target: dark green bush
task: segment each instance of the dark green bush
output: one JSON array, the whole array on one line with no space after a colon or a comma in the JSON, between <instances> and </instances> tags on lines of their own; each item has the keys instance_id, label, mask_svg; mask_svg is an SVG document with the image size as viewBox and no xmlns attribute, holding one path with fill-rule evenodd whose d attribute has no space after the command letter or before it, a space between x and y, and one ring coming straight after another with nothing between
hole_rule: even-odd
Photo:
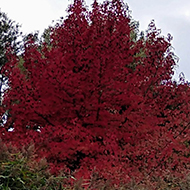
<instances>
[{"instance_id":1,"label":"dark green bush","mask_svg":"<svg viewBox=\"0 0 190 190\"><path fill-rule=\"evenodd\" d=\"M3 144L1 140L0 143L0 189L5 190L15 190L19 189L26 190L30 189L34 190L43 189L51 190L56 189L64 189L64 185L66 184L67 177L63 174L56 177L51 175L48 169L48 165L45 159L42 158L42 159L38 161L36 160L35 149L33 145L30 145L25 147L21 150L20 151L13 146Z\"/></svg>"}]
</instances>

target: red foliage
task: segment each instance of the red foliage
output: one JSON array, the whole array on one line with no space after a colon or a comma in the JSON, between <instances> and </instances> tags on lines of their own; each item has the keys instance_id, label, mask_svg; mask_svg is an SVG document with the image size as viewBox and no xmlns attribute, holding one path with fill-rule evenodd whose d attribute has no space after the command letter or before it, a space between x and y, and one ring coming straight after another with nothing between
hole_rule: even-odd
<instances>
[{"instance_id":1,"label":"red foliage","mask_svg":"<svg viewBox=\"0 0 190 190\"><path fill-rule=\"evenodd\" d=\"M161 176L170 171L179 176L188 169L189 155L188 145L189 141L189 112L190 92L189 87L186 83L176 84L170 81L176 61L171 49L170 38L161 37L153 22L149 26L146 38L132 39L131 34L135 31L126 8L119 0L114 0L110 3L106 2L101 6L95 1L91 12L86 11L81 0L76 0L69 10L69 16L64 22L51 29L50 45L45 43L40 47L31 38L25 45L25 50L22 56L25 69L21 71L19 67L19 60L17 56L10 54L9 61L1 71L9 77L10 89L6 92L3 104L5 110L9 110L9 119L5 127L1 129L1 138L6 142L11 142L18 146L26 144L33 140L40 156L45 156L52 167L52 173L67 168L78 177L89 177L92 171L96 170L106 179L112 178L119 182L126 182L133 178L140 181L147 175L154 175ZM6 132L11 124L15 127L13 132ZM35 132L39 125L41 132Z\"/></svg>"}]
</instances>

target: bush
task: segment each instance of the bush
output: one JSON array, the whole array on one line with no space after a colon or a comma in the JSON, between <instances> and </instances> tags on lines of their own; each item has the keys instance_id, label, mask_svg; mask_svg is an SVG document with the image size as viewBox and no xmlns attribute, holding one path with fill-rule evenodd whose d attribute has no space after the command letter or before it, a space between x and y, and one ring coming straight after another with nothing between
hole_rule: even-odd
<instances>
[{"instance_id":1,"label":"bush","mask_svg":"<svg viewBox=\"0 0 190 190\"><path fill-rule=\"evenodd\" d=\"M91 190L116 190L114 189L123 190L148 190L161 189L168 190L172 189L181 190L188 190L190 183L190 174L186 175L185 179L180 179L171 174L168 173L164 180L159 177L154 177L150 179L148 175L146 180L142 181L139 183L134 180L127 184L122 184L116 187L110 180L105 181L105 180L100 178L99 174L95 172L92 174L91 179L86 180L81 178L77 180L63 171L56 177L49 172L49 166L45 158L37 159L37 157L35 149L34 144L30 144L24 147L20 150L12 145L6 145L0 140L0 190L15 190L19 189L26 190L55 190L59 189L68 190L82 190L86 189ZM73 179L72 181L68 179Z\"/></svg>"},{"instance_id":2,"label":"bush","mask_svg":"<svg viewBox=\"0 0 190 190\"><path fill-rule=\"evenodd\" d=\"M33 144L28 145L25 147L23 147L21 151L11 145L6 145L1 142L3 141L0 141L0 189L4 189L6 190L10 189L13 190L20 189L24 190L27 189L32 189L36 190L41 189L46 189L50 190L55 189L59 189L65 185L67 177L63 175L63 174L56 177L51 175L49 171L48 170L48 165L45 159L43 158L39 160L34 159L36 158L35 149Z\"/></svg>"}]
</instances>

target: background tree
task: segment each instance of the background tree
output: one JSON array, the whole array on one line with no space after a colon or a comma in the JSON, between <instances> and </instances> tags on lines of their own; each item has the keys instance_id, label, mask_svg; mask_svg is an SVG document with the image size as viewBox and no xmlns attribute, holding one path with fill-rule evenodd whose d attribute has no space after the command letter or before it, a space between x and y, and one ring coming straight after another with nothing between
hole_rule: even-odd
<instances>
[{"instance_id":1,"label":"background tree","mask_svg":"<svg viewBox=\"0 0 190 190\"><path fill-rule=\"evenodd\" d=\"M10 46L13 48L14 53L18 53L20 50L20 43L18 38L20 37L21 33L19 32L19 28L20 26L13 21L7 17L7 15L0 10L0 67L2 67L7 61L6 52L6 48Z\"/></svg>"},{"instance_id":2,"label":"background tree","mask_svg":"<svg viewBox=\"0 0 190 190\"><path fill-rule=\"evenodd\" d=\"M5 13L0 10L0 69L6 64L8 60L7 59L6 52L7 48L11 46L12 50L12 53L16 53L15 54L19 53L20 50L21 52L21 43L19 40L19 36L20 38L22 33L19 30L20 26L10 19L9 19ZM4 91L8 86L7 87L8 78L3 74L1 74L0 77L0 104L2 107L2 100ZM2 119L1 120L1 125L3 126L6 121L7 114L8 112L6 111L3 115Z\"/></svg>"}]
</instances>

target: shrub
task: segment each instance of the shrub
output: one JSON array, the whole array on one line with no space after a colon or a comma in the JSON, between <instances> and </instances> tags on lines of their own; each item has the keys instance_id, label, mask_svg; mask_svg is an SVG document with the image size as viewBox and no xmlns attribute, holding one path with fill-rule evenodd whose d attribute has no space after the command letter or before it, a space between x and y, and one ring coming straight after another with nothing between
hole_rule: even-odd
<instances>
[{"instance_id":1,"label":"shrub","mask_svg":"<svg viewBox=\"0 0 190 190\"><path fill-rule=\"evenodd\" d=\"M9 189L14 190L18 189L18 190L22 189L22 190L26 189L27 190L31 189L32 190L45 189L49 190L61 188L64 189L64 185L66 185L66 181L67 177L60 174L59 176L55 177L49 173L48 169L49 167L47 161L43 158L37 161L35 158L36 158L36 154L35 152L34 145L31 144L24 147L23 147L21 151L18 150L18 149L11 145L6 145L0 141L0 189L7 190Z\"/></svg>"}]
</instances>

